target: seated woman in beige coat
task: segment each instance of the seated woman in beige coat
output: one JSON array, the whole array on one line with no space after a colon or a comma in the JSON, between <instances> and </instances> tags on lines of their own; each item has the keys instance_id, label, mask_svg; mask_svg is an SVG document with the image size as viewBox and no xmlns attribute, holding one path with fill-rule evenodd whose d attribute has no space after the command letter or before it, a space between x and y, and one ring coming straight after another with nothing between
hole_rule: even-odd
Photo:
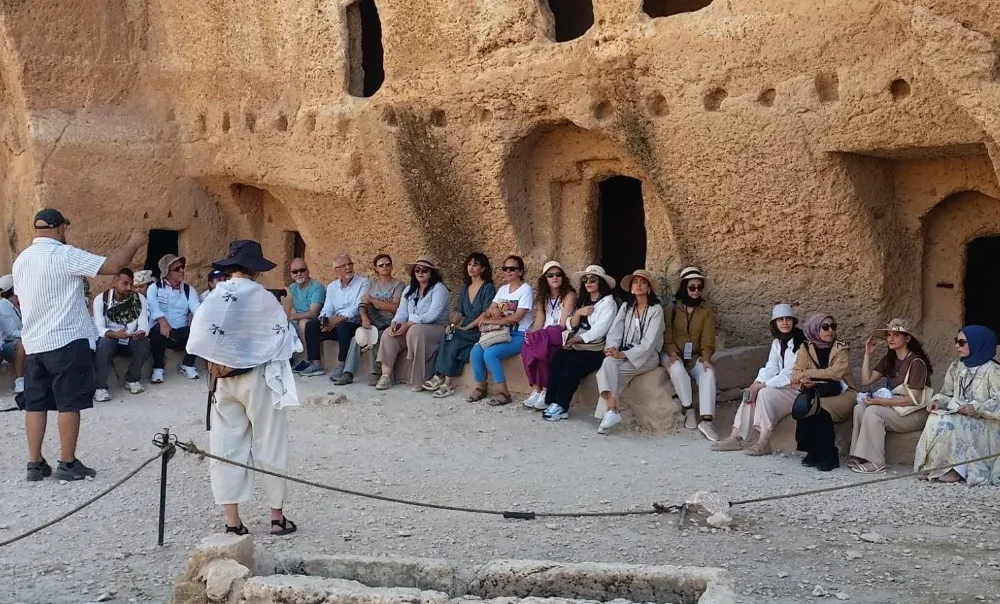
<instances>
[{"instance_id":1,"label":"seated woman in beige coat","mask_svg":"<svg viewBox=\"0 0 1000 604\"><path fill-rule=\"evenodd\" d=\"M855 403L855 394L850 386L850 362L848 344L836 338L837 324L833 317L824 313L813 313L802 326L807 341L799 348L791 379L792 385L801 391L799 396L808 399L818 395L820 402L819 407L805 416L797 416L793 405L793 415L796 419L796 438L798 450L807 453L801 464L824 472L839 467L839 452L836 446L834 425L844 421L848 418Z\"/></svg>"}]
</instances>

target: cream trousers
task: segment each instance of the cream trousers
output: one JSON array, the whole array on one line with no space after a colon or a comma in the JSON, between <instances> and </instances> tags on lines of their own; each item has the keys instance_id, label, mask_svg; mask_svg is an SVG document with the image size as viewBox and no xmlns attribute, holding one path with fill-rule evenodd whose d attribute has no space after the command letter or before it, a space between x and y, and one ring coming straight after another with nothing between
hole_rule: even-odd
<instances>
[{"instance_id":1,"label":"cream trousers","mask_svg":"<svg viewBox=\"0 0 1000 604\"><path fill-rule=\"evenodd\" d=\"M218 380L211 416L210 449L213 454L246 464L281 472L287 470L288 450L287 420L284 410L275 408L271 401L271 392L265 380L264 367L259 367L246 374ZM217 504L233 504L246 503L252 499L254 482L253 472L239 467L213 460L210 471L213 494ZM261 480L268 506L274 509L282 509L286 494L286 480L262 474Z\"/></svg>"},{"instance_id":2,"label":"cream trousers","mask_svg":"<svg viewBox=\"0 0 1000 604\"><path fill-rule=\"evenodd\" d=\"M686 409L691 408L693 404L692 395L692 378L698 381L699 397L699 413L703 416L714 416L716 401L716 380L714 371L706 370L701 360L697 360L690 370L686 369L682 361L677 361L668 367L668 372L675 391L682 405Z\"/></svg>"},{"instance_id":3,"label":"cream trousers","mask_svg":"<svg viewBox=\"0 0 1000 604\"><path fill-rule=\"evenodd\" d=\"M785 417L791 414L794 401L798 393L798 389L792 387L780 388L765 387L759 391L756 400L753 404L741 403L738 409L734 422L734 427L744 440L748 440L753 429L757 428L760 432L770 434L778 422Z\"/></svg>"}]
</instances>

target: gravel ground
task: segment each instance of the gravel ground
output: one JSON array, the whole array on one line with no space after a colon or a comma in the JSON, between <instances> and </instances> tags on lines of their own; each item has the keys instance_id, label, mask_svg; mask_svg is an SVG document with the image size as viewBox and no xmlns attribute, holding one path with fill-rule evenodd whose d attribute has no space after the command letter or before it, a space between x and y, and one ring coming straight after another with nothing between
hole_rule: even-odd
<instances>
[{"instance_id":1,"label":"gravel ground","mask_svg":"<svg viewBox=\"0 0 1000 604\"><path fill-rule=\"evenodd\" d=\"M244 519L261 547L309 552L440 557L475 562L506 558L722 566L732 571L743 602L794 602L847 599L853 602L1000 602L1000 488L930 485L908 479L883 485L736 509L737 524L730 530L676 526L677 516L522 521L413 508L335 494L292 484L286 511L301 529L294 537L267 537L266 509L259 501L245 507ZM399 387L382 394L360 384L336 390L347 398L336 403L326 378L306 378L302 383L303 406L291 412L292 472L325 483L420 500L499 509L573 511L647 507L652 501L681 502L694 491L713 489L732 499L860 481L860 477L844 469L825 474L801 467L796 456L750 457L712 452L698 433L687 432L654 438L621 433L600 437L588 410L578 409L574 419L553 425L516 406L494 409L456 397L441 402ZM171 462L166 547L155 546L158 470L153 466L98 503L48 530L0 550L0 603L63 603L93 602L110 592L115 602L165 602L193 544L222 526L221 510L212 504L207 465L182 454ZM106 487L156 451L149 441L164 426L207 447L203 423L206 385L174 376L140 397L114 392L114 399L85 414L79 457L100 471L97 480L71 484L24 482L24 428L19 412L0 415L0 541L66 511ZM46 446L47 459L54 463L58 451L53 416Z\"/></svg>"}]
</instances>

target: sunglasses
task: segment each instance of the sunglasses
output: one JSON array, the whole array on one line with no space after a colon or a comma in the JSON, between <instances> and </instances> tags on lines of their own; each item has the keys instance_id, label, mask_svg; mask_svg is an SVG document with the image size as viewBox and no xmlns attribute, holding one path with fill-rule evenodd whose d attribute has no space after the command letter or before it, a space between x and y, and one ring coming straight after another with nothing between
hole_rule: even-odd
<instances>
[{"instance_id":1,"label":"sunglasses","mask_svg":"<svg viewBox=\"0 0 1000 604\"><path fill-rule=\"evenodd\" d=\"M600 278L596 276L589 275L582 278L582 282L586 284L594 283L598 283L600 280Z\"/></svg>"},{"instance_id":2,"label":"sunglasses","mask_svg":"<svg viewBox=\"0 0 1000 604\"><path fill-rule=\"evenodd\" d=\"M170 272L182 272L186 270L185 264L175 268L170 269Z\"/></svg>"},{"instance_id":3,"label":"sunglasses","mask_svg":"<svg viewBox=\"0 0 1000 604\"><path fill-rule=\"evenodd\" d=\"M303 269L292 269L290 270L291 274L295 274L295 275L299 274L303 274L307 272L309 270L305 268L301 268Z\"/></svg>"},{"instance_id":4,"label":"sunglasses","mask_svg":"<svg viewBox=\"0 0 1000 604\"><path fill-rule=\"evenodd\" d=\"M703 285L690 285L687 287L688 291L696 292L705 290Z\"/></svg>"},{"instance_id":5,"label":"sunglasses","mask_svg":"<svg viewBox=\"0 0 1000 604\"><path fill-rule=\"evenodd\" d=\"M968 345L968 341L965 339L957 338L956 337L954 341L957 346L962 347Z\"/></svg>"},{"instance_id":6,"label":"sunglasses","mask_svg":"<svg viewBox=\"0 0 1000 604\"><path fill-rule=\"evenodd\" d=\"M552 272L550 273L546 273L545 276L547 278L562 278L566 275L560 272Z\"/></svg>"},{"instance_id":7,"label":"sunglasses","mask_svg":"<svg viewBox=\"0 0 1000 604\"><path fill-rule=\"evenodd\" d=\"M838 324L834 322L835 323L824 323L820 325L821 330L826 331L836 331L838 327Z\"/></svg>"},{"instance_id":8,"label":"sunglasses","mask_svg":"<svg viewBox=\"0 0 1000 604\"><path fill-rule=\"evenodd\" d=\"M377 269L378 268L387 268L392 266L392 262L383 262L376 264Z\"/></svg>"},{"instance_id":9,"label":"sunglasses","mask_svg":"<svg viewBox=\"0 0 1000 604\"><path fill-rule=\"evenodd\" d=\"M520 267L516 266L502 266L501 269L504 272L514 272L520 270Z\"/></svg>"},{"instance_id":10,"label":"sunglasses","mask_svg":"<svg viewBox=\"0 0 1000 604\"><path fill-rule=\"evenodd\" d=\"M426 267L415 266L413 270L415 274L424 274L429 273L431 269Z\"/></svg>"}]
</instances>

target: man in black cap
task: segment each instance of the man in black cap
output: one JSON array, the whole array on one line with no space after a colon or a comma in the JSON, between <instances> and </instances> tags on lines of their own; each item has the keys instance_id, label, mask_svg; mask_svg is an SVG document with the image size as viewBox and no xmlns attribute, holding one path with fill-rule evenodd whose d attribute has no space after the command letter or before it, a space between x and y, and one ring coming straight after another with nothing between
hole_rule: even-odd
<instances>
[{"instance_id":1,"label":"man in black cap","mask_svg":"<svg viewBox=\"0 0 1000 604\"><path fill-rule=\"evenodd\" d=\"M34 216L35 237L31 245L21 252L13 264L14 287L18 294L23 321L22 342L26 354L24 399L29 456L27 480L36 481L52 474L52 469L42 457L42 446L46 428L48 411L57 411L61 450L55 477L61 480L79 480L97 475L94 470L83 465L75 456L80 423L80 410L92 408L95 389L94 369L89 340L98 336L84 294L87 279L99 275L114 275L122 267L128 265L145 240L143 232L134 232L126 244L108 257L99 256L66 244L66 230L70 223L57 209L43 209Z\"/></svg>"}]
</instances>

